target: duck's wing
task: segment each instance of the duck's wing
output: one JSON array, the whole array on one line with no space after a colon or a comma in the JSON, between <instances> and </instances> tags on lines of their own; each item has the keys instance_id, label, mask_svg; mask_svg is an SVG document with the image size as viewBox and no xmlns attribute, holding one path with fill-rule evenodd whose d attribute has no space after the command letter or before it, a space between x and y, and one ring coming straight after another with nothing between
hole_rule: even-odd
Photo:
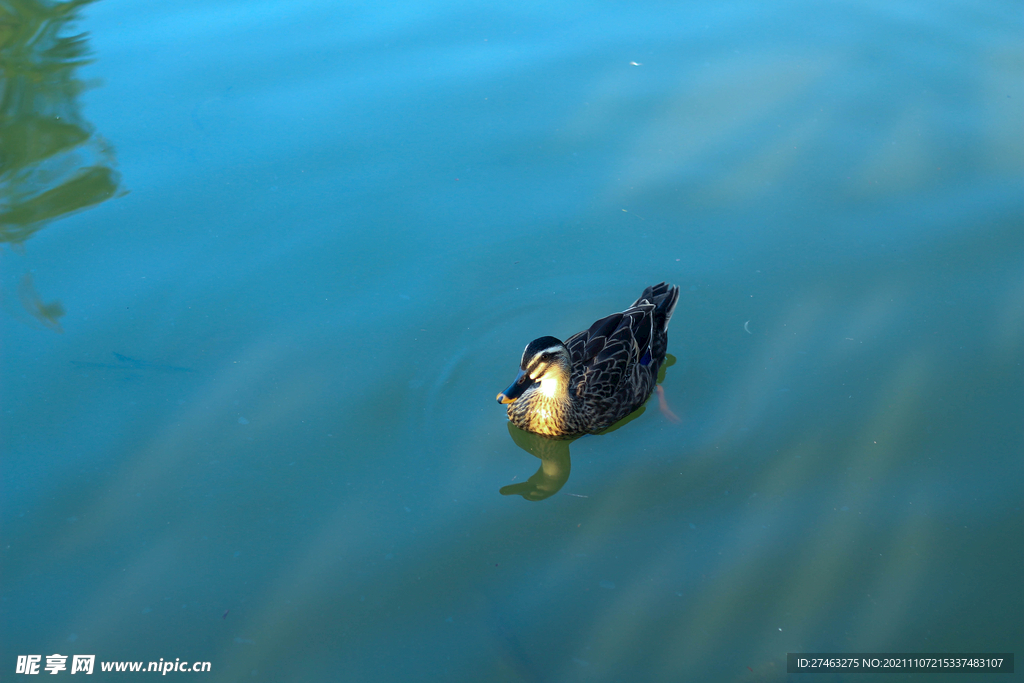
<instances>
[{"instance_id":1,"label":"duck's wing","mask_svg":"<svg viewBox=\"0 0 1024 683\"><path fill-rule=\"evenodd\" d=\"M586 331L578 333L565 342L571 356L573 369L569 391L575 391L577 396L608 398L614 395L634 364L646 365L651 362L655 304L642 299L625 311L608 316L597 321Z\"/></svg>"}]
</instances>

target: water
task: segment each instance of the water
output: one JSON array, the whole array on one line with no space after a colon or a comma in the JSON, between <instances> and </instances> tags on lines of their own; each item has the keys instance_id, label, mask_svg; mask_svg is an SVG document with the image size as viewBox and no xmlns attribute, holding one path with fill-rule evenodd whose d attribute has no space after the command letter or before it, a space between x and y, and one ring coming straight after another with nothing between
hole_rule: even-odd
<instances>
[{"instance_id":1,"label":"water","mask_svg":"<svg viewBox=\"0 0 1024 683\"><path fill-rule=\"evenodd\" d=\"M784 681L786 652L1021 652L1024 260L1021 19L1017 3L622 3L507 6L475 3L87 3L72 11L37 0L11 0L0 9L4 76L2 306L2 669L22 654L95 654L98 661L209 660L209 680ZM511 436L495 396L514 377L522 347L536 336L573 334L663 279L681 286L664 386L675 424L654 403L619 431L578 440L551 462L559 490L537 502L498 491L527 481L542 464Z\"/></svg>"}]
</instances>

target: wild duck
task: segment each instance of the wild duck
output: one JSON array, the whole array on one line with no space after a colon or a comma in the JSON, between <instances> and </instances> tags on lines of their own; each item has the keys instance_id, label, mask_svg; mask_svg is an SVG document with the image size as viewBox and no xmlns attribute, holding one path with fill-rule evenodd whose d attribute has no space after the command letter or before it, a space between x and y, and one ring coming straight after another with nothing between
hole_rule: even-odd
<instances>
[{"instance_id":1,"label":"wild duck","mask_svg":"<svg viewBox=\"0 0 1024 683\"><path fill-rule=\"evenodd\" d=\"M679 298L679 288L663 282L645 289L639 298L624 311L598 320L587 330L577 333L563 342L552 336L539 337L527 345L522 356L519 373L511 385L496 397L499 403L507 404L508 419L519 428L549 437L564 438L602 431L644 404L654 389L660 367L665 358L667 347L667 328Z\"/></svg>"}]
</instances>

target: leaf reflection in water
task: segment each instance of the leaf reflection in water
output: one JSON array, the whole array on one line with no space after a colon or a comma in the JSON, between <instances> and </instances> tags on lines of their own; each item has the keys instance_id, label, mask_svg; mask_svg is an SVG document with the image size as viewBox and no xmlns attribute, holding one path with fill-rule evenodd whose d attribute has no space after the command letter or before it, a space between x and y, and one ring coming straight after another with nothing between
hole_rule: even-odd
<instances>
[{"instance_id":1,"label":"leaf reflection in water","mask_svg":"<svg viewBox=\"0 0 1024 683\"><path fill-rule=\"evenodd\" d=\"M20 283L18 289L19 298L25 310L46 327L60 333L64 333L59 320L65 313L65 309L59 301L54 301L48 304L44 303L34 286L31 274L25 274Z\"/></svg>"}]
</instances>

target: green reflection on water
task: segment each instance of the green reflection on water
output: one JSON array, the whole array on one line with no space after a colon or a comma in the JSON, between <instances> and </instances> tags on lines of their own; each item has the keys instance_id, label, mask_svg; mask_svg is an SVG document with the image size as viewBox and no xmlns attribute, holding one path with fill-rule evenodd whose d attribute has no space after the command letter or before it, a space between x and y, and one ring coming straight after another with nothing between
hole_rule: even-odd
<instances>
[{"instance_id":1,"label":"green reflection on water","mask_svg":"<svg viewBox=\"0 0 1024 683\"><path fill-rule=\"evenodd\" d=\"M81 114L77 98L87 85L75 76L76 68L89 62L86 34L67 35L69 25L77 19L80 9L94 0L74 0L60 4L35 0L1 0L0 5L0 241L19 247L50 221L100 203L114 196L120 183L112 147L97 134ZM60 332L59 318L64 311L60 302L43 303L26 273L19 287L19 297L25 309L45 326Z\"/></svg>"},{"instance_id":2,"label":"green reflection on water","mask_svg":"<svg viewBox=\"0 0 1024 683\"><path fill-rule=\"evenodd\" d=\"M75 0L65 3L48 3L35 0L9 0L0 4L0 82L2 89L0 104L0 241L22 244L48 221L105 201L116 193L120 180L114 166L114 150L94 132L91 126L81 115L77 98L86 85L74 75L77 67L89 62L85 34L61 35L89 0Z\"/></svg>"}]
</instances>

